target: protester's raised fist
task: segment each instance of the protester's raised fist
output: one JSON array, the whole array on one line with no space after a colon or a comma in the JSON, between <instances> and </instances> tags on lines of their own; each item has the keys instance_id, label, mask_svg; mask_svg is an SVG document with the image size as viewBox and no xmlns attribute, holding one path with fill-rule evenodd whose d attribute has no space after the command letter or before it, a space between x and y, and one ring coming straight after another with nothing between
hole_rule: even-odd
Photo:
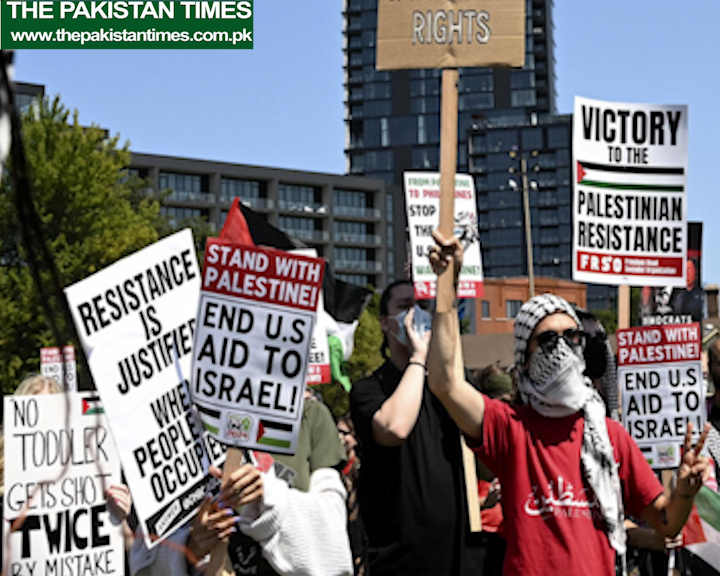
<instances>
[{"instance_id":1,"label":"protester's raised fist","mask_svg":"<svg viewBox=\"0 0 720 576\"><path fill-rule=\"evenodd\" d=\"M440 275L447 269L450 263L454 261L454 270L456 280L462 264L464 250L462 245L455 235L447 238L437 229L432 232L433 237L437 244L429 249L429 260L435 274Z\"/></svg>"}]
</instances>

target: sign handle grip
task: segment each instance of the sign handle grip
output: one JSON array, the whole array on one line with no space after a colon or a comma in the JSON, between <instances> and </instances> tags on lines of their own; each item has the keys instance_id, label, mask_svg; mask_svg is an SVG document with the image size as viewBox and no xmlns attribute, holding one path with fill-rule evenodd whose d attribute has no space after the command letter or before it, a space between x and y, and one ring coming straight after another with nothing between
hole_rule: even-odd
<instances>
[{"instance_id":1,"label":"sign handle grip","mask_svg":"<svg viewBox=\"0 0 720 576\"><path fill-rule=\"evenodd\" d=\"M212 576L227 576L235 574L227 551L228 545L227 541L219 541L210 554L210 561L205 573ZM231 473L238 469L242 463L244 456L244 450L239 448L229 447L227 450L225 463L223 467L223 471L222 480L227 479Z\"/></svg>"}]
</instances>

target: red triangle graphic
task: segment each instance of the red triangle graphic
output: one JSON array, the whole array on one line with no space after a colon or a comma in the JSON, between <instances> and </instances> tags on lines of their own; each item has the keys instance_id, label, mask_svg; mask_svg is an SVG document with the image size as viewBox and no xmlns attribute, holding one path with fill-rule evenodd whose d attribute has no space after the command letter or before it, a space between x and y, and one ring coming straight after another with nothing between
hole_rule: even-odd
<instances>
[{"instance_id":1,"label":"red triangle graphic","mask_svg":"<svg viewBox=\"0 0 720 576\"><path fill-rule=\"evenodd\" d=\"M82 403L82 413L85 414L86 414L90 407L89 404L86 399L83 398Z\"/></svg>"},{"instance_id":2,"label":"red triangle graphic","mask_svg":"<svg viewBox=\"0 0 720 576\"><path fill-rule=\"evenodd\" d=\"M262 423L263 422L259 422L258 427L257 439L255 440L260 440L264 434L264 427Z\"/></svg>"},{"instance_id":3,"label":"red triangle graphic","mask_svg":"<svg viewBox=\"0 0 720 576\"><path fill-rule=\"evenodd\" d=\"M580 162L577 162L577 183L579 183L583 181L586 174L585 170Z\"/></svg>"}]
</instances>

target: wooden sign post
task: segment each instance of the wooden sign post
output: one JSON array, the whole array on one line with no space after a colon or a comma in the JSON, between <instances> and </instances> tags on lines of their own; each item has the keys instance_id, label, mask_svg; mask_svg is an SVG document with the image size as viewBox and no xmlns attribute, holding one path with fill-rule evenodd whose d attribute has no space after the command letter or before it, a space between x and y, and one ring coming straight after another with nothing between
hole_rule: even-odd
<instances>
[{"instance_id":1,"label":"wooden sign post","mask_svg":"<svg viewBox=\"0 0 720 576\"><path fill-rule=\"evenodd\" d=\"M458 67L520 67L524 65L525 41L525 0L415 0L411 2L392 0L378 0L378 15L376 69L383 70L442 68L440 154L440 174L441 182L439 220L439 231L447 238L454 233L455 176L457 168L458 118ZM481 531L480 509L474 456L463 441L463 462L471 530ZM450 312L454 309L455 292L453 263L451 269L437 279L436 308L437 313Z\"/></svg>"}]
</instances>

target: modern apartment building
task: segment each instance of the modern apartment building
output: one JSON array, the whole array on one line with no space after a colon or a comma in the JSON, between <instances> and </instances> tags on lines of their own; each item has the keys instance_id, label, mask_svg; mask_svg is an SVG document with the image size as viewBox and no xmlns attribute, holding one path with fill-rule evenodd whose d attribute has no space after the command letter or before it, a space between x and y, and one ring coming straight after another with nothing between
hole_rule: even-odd
<instances>
[{"instance_id":1,"label":"modern apartment building","mask_svg":"<svg viewBox=\"0 0 720 576\"><path fill-rule=\"evenodd\" d=\"M201 218L210 223L212 229L219 231L235 196L275 226L317 250L319 256L329 259L336 277L355 284L381 287L393 280L393 251L386 248L393 243L386 236L388 228L392 231L393 214L385 204L389 188L383 181L359 177L297 171L137 153L132 153L130 172L142 178L149 178L155 190L168 192L163 201L162 211L175 224L190 218Z\"/></svg>"}]
</instances>

